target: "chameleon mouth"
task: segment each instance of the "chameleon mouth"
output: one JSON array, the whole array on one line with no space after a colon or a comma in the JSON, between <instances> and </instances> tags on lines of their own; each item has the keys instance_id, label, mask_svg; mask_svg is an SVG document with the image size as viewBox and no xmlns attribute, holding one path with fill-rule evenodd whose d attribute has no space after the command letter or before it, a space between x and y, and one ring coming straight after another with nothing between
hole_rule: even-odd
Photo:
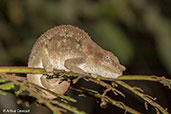
<instances>
[{"instance_id":1,"label":"chameleon mouth","mask_svg":"<svg viewBox=\"0 0 171 114\"><path fill-rule=\"evenodd\" d=\"M116 78L120 76L121 74L109 72L105 74L104 74L99 75L106 78Z\"/></svg>"},{"instance_id":2,"label":"chameleon mouth","mask_svg":"<svg viewBox=\"0 0 171 114\"><path fill-rule=\"evenodd\" d=\"M91 73L93 74L101 76L105 78L116 78L122 75L122 71L121 71L118 69L113 70L109 69L110 70L99 70L99 71L95 73Z\"/></svg>"},{"instance_id":3,"label":"chameleon mouth","mask_svg":"<svg viewBox=\"0 0 171 114\"><path fill-rule=\"evenodd\" d=\"M119 68L121 71L125 71L126 69L126 67L122 65L120 65Z\"/></svg>"}]
</instances>

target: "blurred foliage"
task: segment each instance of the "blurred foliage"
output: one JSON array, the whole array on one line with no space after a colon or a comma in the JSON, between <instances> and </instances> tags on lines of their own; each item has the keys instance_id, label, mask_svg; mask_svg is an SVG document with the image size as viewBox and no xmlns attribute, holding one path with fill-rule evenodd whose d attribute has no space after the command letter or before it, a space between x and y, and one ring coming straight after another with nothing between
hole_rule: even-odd
<instances>
[{"instance_id":1,"label":"blurred foliage","mask_svg":"<svg viewBox=\"0 0 171 114\"><path fill-rule=\"evenodd\" d=\"M152 0L151 1L141 0L138 1L134 0L111 0L107 1L103 0L59 0L29 0L25 1L17 0L0 0L0 47L1 53L0 60L3 62L0 62L1 65L23 65L23 63L26 65L29 53L34 42L40 35L51 27L63 24L71 24L79 27L85 29L96 42L104 48L111 51L117 55L122 63L126 65L131 65L133 70L133 63L142 59L146 59L145 61L149 61L154 64L159 63L159 67L162 67L161 72L158 72L157 75L171 74L171 53L170 55L171 44L170 46L171 38L169 16L164 15L165 10L162 10L162 6L159 4L154 4ZM150 59L138 56L141 55L136 48L141 49L144 55L155 56L155 63ZM148 43L151 43L151 52L143 49ZM148 70L150 74L151 73L159 68L152 68ZM155 53L154 55L150 55L151 53ZM162 74L163 70L166 73ZM141 40L145 40L142 43ZM151 40L154 42L149 42ZM140 62L139 64L144 64Z\"/></svg>"},{"instance_id":2,"label":"blurred foliage","mask_svg":"<svg viewBox=\"0 0 171 114\"><path fill-rule=\"evenodd\" d=\"M112 51L127 68L126 74L144 74L165 75L168 79L171 74L171 22L170 24L171 16L171 0L99 0L0 0L0 65L6 66L7 65L21 65L19 66L27 65L27 60L32 47L37 38L43 33L50 28L58 25L65 24L69 24L77 26L85 30L92 38L96 42L105 49ZM153 85L150 87L154 89Z\"/></svg>"}]
</instances>

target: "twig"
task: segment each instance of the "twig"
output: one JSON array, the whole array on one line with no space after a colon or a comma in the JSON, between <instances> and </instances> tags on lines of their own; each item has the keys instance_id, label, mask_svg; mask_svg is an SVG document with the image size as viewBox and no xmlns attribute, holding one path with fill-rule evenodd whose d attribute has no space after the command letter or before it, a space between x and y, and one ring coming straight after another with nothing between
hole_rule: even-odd
<instances>
[{"instance_id":1,"label":"twig","mask_svg":"<svg viewBox=\"0 0 171 114\"><path fill-rule=\"evenodd\" d=\"M78 111L77 108L71 106L63 103L59 103L61 102L55 100L54 102L54 100L50 101L54 104L58 104L57 105L66 109L76 114L88 114L82 111Z\"/></svg>"},{"instance_id":2,"label":"twig","mask_svg":"<svg viewBox=\"0 0 171 114\"><path fill-rule=\"evenodd\" d=\"M34 67L30 68L32 67L28 68L30 67L20 66L19 67L13 66L12 67L10 66L11 67L7 66L5 67L0 67L0 73L27 73L40 74L46 74L46 71L44 69L40 68L32 68Z\"/></svg>"},{"instance_id":3,"label":"twig","mask_svg":"<svg viewBox=\"0 0 171 114\"><path fill-rule=\"evenodd\" d=\"M112 89L110 88L109 88L105 90L102 95L101 102L100 106L103 107L107 104L105 100L104 99L107 93L108 92Z\"/></svg>"},{"instance_id":4,"label":"twig","mask_svg":"<svg viewBox=\"0 0 171 114\"><path fill-rule=\"evenodd\" d=\"M112 90L112 92L116 95L120 94L121 96L125 97L125 96L122 92L111 86L111 85L104 82L100 80L94 79L90 79L87 81L91 81L106 88Z\"/></svg>"},{"instance_id":5,"label":"twig","mask_svg":"<svg viewBox=\"0 0 171 114\"><path fill-rule=\"evenodd\" d=\"M110 81L128 80L139 80L154 81L162 83L164 85L169 87L170 89L171 87L171 79L168 79L164 77L153 76L139 75L123 75L115 79L111 78L105 78L100 76L96 76L97 79L105 80ZM28 73L43 74L47 74L45 70L43 68L39 68L25 67L0 67L0 73ZM59 74L63 76L69 77L73 76L71 77L79 77L84 78L82 77L89 78L94 78L90 75L82 75L71 72L67 72L62 70L55 70L55 73Z\"/></svg>"},{"instance_id":6,"label":"twig","mask_svg":"<svg viewBox=\"0 0 171 114\"><path fill-rule=\"evenodd\" d=\"M129 85L125 83L122 81L115 81L116 83L126 88L134 93L140 97L153 106L155 107L153 108L156 108L160 110L163 114L169 114L166 109L165 109L161 106L155 102L153 101L157 99L153 99L146 96L148 95L146 95L142 93L141 93Z\"/></svg>"},{"instance_id":7,"label":"twig","mask_svg":"<svg viewBox=\"0 0 171 114\"><path fill-rule=\"evenodd\" d=\"M76 108L68 105L68 104L63 103L55 100L50 100L43 97L41 95L37 90L40 91L40 90L44 90L53 94L58 97L74 102L77 100L73 100L75 99L69 97L69 96L60 95L56 94L54 94L55 93L51 91L34 84L27 81L25 78L12 75L6 74L0 74L0 77L5 78L15 83L16 84L20 85L20 89L25 90L27 90L31 96L33 96L41 103L43 103L50 109L54 112L57 112L59 114L63 114L60 112L66 112L66 110L64 109L66 109L74 113L79 114L77 113L83 114L87 114L82 111L80 111ZM57 105L63 108L60 108L51 104L52 102L54 103L56 101L56 104L59 104Z\"/></svg>"},{"instance_id":8,"label":"twig","mask_svg":"<svg viewBox=\"0 0 171 114\"><path fill-rule=\"evenodd\" d=\"M76 77L76 78L80 77L89 80L87 81L92 81L103 86L107 88L114 88L110 85L112 87L109 87L109 85L102 81L100 80L104 80L116 82L117 84L121 85L134 93L142 98L150 104L161 111L164 114L169 114L166 109L165 109L155 102L154 103L154 99L151 98L147 95L142 93L143 91L139 89L138 90L121 81L122 80L139 80L154 81L162 83L164 85L169 86L167 87L171 88L171 79L167 79L164 77L150 76L138 75L140 76L134 75L124 75L119 77L115 79L111 78L105 78L100 76L96 76L96 78L94 78L90 75L82 75L71 72L68 72L60 70L55 70L55 73L62 76L69 77ZM19 67L18 67L0 67L0 72L11 73L31 73L46 74L46 71L44 69L38 68ZM118 90L116 91L115 87L113 90L113 91L118 92ZM121 93L120 93L121 95L123 94Z\"/></svg>"},{"instance_id":9,"label":"twig","mask_svg":"<svg viewBox=\"0 0 171 114\"><path fill-rule=\"evenodd\" d=\"M136 114L141 114L141 113L133 109L128 106L127 106L123 103L119 101L116 101L112 99L107 96L104 96L104 97L98 93L97 91L85 88L81 87L80 89L76 88L72 88L70 89L74 90L78 92L85 93L91 95L100 99L102 99L102 96L104 100L104 101L118 107L129 112L129 113Z\"/></svg>"}]
</instances>

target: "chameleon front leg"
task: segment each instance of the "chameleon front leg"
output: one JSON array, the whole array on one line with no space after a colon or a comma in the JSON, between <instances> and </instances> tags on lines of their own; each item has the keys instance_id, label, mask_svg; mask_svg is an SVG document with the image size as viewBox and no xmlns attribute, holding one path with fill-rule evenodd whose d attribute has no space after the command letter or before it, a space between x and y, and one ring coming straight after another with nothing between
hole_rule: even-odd
<instances>
[{"instance_id":1,"label":"chameleon front leg","mask_svg":"<svg viewBox=\"0 0 171 114\"><path fill-rule=\"evenodd\" d=\"M52 89L58 86L60 82L60 79L55 78L51 77L55 74L53 73L54 69L52 64L53 64L51 61L47 48L43 47L45 48L42 48L42 62L43 66L45 69L47 73L47 75L43 75L40 79L43 86L49 89ZM49 76L49 80L48 78Z\"/></svg>"},{"instance_id":2,"label":"chameleon front leg","mask_svg":"<svg viewBox=\"0 0 171 114\"><path fill-rule=\"evenodd\" d=\"M47 73L47 76L53 76L54 75L53 72L54 71L53 64L51 61L51 59L49 55L49 53L46 47L44 45L44 48L42 48L42 62L43 66L45 69Z\"/></svg>"},{"instance_id":3,"label":"chameleon front leg","mask_svg":"<svg viewBox=\"0 0 171 114\"><path fill-rule=\"evenodd\" d=\"M88 74L82 70L79 66L80 65L85 63L85 58L81 57L76 57L78 58L72 58L65 60L64 66L68 69L75 73L86 75Z\"/></svg>"},{"instance_id":4,"label":"chameleon front leg","mask_svg":"<svg viewBox=\"0 0 171 114\"><path fill-rule=\"evenodd\" d=\"M45 69L47 73L47 75L43 75L40 79L41 80L41 84L46 88L52 90L52 91L57 93L58 94L64 94L68 89L70 85L70 82L66 81L65 82L61 76L61 78L57 78L49 77L49 78L48 80L48 76L52 76L54 75L53 72L54 68L53 66L53 62L52 62L48 52L50 52L46 49L48 48L42 48L43 52L42 50L43 54L42 52L42 62L43 66ZM50 97L48 98L55 98L54 96L50 94L45 92L48 95L45 95Z\"/></svg>"}]
</instances>

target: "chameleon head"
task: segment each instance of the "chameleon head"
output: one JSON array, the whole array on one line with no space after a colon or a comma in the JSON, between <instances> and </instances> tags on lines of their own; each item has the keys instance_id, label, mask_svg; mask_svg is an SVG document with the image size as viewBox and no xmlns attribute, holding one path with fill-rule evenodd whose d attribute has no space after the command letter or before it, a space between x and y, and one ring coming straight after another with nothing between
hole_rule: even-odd
<instances>
[{"instance_id":1,"label":"chameleon head","mask_svg":"<svg viewBox=\"0 0 171 114\"><path fill-rule=\"evenodd\" d=\"M103 77L110 78L116 78L121 75L122 75L123 71L127 70L126 69L123 65L120 64L118 58L112 53L108 51L101 49L102 50L95 55L93 55L91 56L90 54L87 60L87 62L91 63L87 72L97 75L99 75Z\"/></svg>"}]
</instances>

